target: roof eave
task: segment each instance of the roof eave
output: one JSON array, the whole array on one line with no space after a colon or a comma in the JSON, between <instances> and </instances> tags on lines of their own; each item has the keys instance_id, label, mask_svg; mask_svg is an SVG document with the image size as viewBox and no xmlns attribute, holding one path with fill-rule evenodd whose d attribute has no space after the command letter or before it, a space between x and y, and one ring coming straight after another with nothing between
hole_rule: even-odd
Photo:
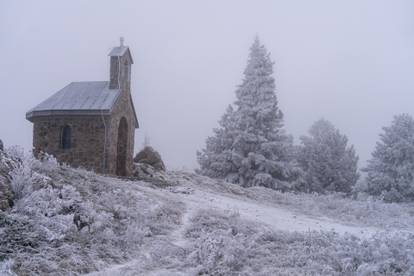
<instances>
[{"instance_id":1,"label":"roof eave","mask_svg":"<svg viewBox=\"0 0 414 276\"><path fill-rule=\"evenodd\" d=\"M33 118L43 117L64 116L106 116L111 114L111 110L43 110L41 111L30 111L26 113L26 119L33 123Z\"/></svg>"},{"instance_id":2,"label":"roof eave","mask_svg":"<svg viewBox=\"0 0 414 276\"><path fill-rule=\"evenodd\" d=\"M131 62L131 64L135 64L134 63L131 52L130 51L128 46L127 52L129 55Z\"/></svg>"},{"instance_id":3,"label":"roof eave","mask_svg":"<svg viewBox=\"0 0 414 276\"><path fill-rule=\"evenodd\" d=\"M130 97L130 99L134 115L135 121L135 128L137 129L139 128L139 124L138 117L137 117L135 108L132 98L131 94Z\"/></svg>"}]
</instances>

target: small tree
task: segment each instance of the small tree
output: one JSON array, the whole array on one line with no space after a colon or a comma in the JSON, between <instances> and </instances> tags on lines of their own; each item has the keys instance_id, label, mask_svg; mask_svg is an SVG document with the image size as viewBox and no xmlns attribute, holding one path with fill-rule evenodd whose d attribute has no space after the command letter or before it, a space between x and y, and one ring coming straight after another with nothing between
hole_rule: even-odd
<instances>
[{"instance_id":1,"label":"small tree","mask_svg":"<svg viewBox=\"0 0 414 276\"><path fill-rule=\"evenodd\" d=\"M414 120L409 114L402 114L394 117L391 126L383 128L383 132L380 136L380 141L376 143L376 148L372 154L372 158L368 161L368 165L364 170L367 174L366 183L366 191L370 194L383 197L384 200L392 202L405 201L414 201Z\"/></svg>"},{"instance_id":2,"label":"small tree","mask_svg":"<svg viewBox=\"0 0 414 276\"><path fill-rule=\"evenodd\" d=\"M301 145L298 151L298 161L304 173L302 185L298 187L299 190L307 192L321 192L332 191L349 193L352 189L359 177L357 164L358 158L353 147L347 145L348 141L347 137L343 135L335 128L333 124L326 120L322 119L314 123L309 131L309 136L305 136L301 137Z\"/></svg>"},{"instance_id":3,"label":"small tree","mask_svg":"<svg viewBox=\"0 0 414 276\"><path fill-rule=\"evenodd\" d=\"M214 130L214 136L208 138L206 142L206 148L197 153L202 174L212 177L225 179L229 181L246 187L251 186L263 186L280 189L287 189L297 174L293 160L293 151L292 138L286 134L283 128L283 115L279 108L275 92L275 82L272 76L273 70L273 64L267 51L257 37L250 49L248 64L244 72L244 78L236 93L235 109L230 105L219 123L220 127Z\"/></svg>"}]
</instances>

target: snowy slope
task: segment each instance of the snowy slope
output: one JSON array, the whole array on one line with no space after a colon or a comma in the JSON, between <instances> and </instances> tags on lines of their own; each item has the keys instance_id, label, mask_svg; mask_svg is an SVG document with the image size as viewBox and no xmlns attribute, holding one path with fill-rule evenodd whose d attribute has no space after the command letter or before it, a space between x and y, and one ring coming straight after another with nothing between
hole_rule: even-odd
<instances>
[{"instance_id":1,"label":"snowy slope","mask_svg":"<svg viewBox=\"0 0 414 276\"><path fill-rule=\"evenodd\" d=\"M165 196L184 203L187 209L185 214L186 218L200 209L211 209L238 213L241 217L267 226L274 230L293 231L332 231L341 234L348 233L362 238L369 237L378 232L388 231L395 231L414 232L414 215L413 211L414 205L392 204L387 204L377 201L359 201L341 197L285 193L258 187L247 189L242 188L236 185L185 172L171 172L168 176L171 181L178 184L164 189L153 189L146 187L139 187L145 192Z\"/></svg>"},{"instance_id":2,"label":"snowy slope","mask_svg":"<svg viewBox=\"0 0 414 276\"><path fill-rule=\"evenodd\" d=\"M238 196L203 190L202 187L198 187L193 185L172 187L164 190L157 190L158 194L166 195L179 201L185 203L186 209L183 220L185 223L191 215L202 209L209 209L235 213L239 214L241 218L267 226L273 230L294 231L304 232L309 230L314 231L324 230L325 231L333 231L342 234L347 233L362 237L368 237L381 230L380 228L365 226L350 225L324 217L313 217L289 210L285 207L277 206L249 199L242 196ZM141 188L148 193L155 192L148 188Z\"/></svg>"},{"instance_id":3,"label":"snowy slope","mask_svg":"<svg viewBox=\"0 0 414 276\"><path fill-rule=\"evenodd\" d=\"M29 156L20 156L21 164L11 173L13 190L19 195L13 208L0 214L0 274L11 275L96 275L372 275L377 271L389 275L414 275L414 217L413 206L401 204L388 204L371 200L354 200L337 195L324 196L283 193L258 187L246 189L231 184L186 172L168 172L163 176L167 184L162 186L156 183L128 180L101 176L88 172L60 166L53 160L38 161ZM86 225L80 230L74 225L74 218L77 214Z\"/></svg>"},{"instance_id":4,"label":"snowy slope","mask_svg":"<svg viewBox=\"0 0 414 276\"><path fill-rule=\"evenodd\" d=\"M171 172L169 177L176 185L160 189L142 185L138 189L147 194L166 197L185 204L181 220L181 226L171 233L168 237L170 243L181 248L187 248L191 242L186 235L186 230L192 226L192 218L208 210L213 212L228 214L229 217L236 215L241 219L268 231L278 231L307 234L313 231L326 231L348 237L349 235L368 240L377 239L378 235L392 236L403 233L409 235L414 232L414 228L403 230L391 227L368 226L362 220L359 224L336 220L323 216L311 216L295 211L289 210L287 206L283 206L264 201L257 201L243 195L243 191L234 185L233 189L239 190L236 193L217 189L217 182L211 179L181 172ZM101 271L90 274L91 275L196 275L197 270L188 267L172 268L159 268L141 271L143 259L109 267ZM259 192L273 193L273 191L264 190ZM146 262L152 257L147 255Z\"/></svg>"}]
</instances>

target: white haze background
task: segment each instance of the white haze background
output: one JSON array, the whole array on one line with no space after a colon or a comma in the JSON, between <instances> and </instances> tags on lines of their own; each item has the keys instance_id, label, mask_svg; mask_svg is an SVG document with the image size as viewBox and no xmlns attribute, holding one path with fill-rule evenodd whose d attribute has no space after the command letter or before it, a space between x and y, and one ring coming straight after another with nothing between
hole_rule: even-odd
<instances>
[{"instance_id":1,"label":"white haze background","mask_svg":"<svg viewBox=\"0 0 414 276\"><path fill-rule=\"evenodd\" d=\"M389 124L394 114L405 112L413 114L414 93L414 1L393 0L333 1L326 0L304 1L192 1L188 0L166 1L42 1L16 1L0 0L0 137L7 145L18 144L30 149L32 140L32 126L25 118L25 112L72 81L107 80L109 74L108 51L119 43L119 37L124 35L126 44L130 46L134 58L132 92L141 126L136 133L136 151L142 146L145 136L149 137L151 144L160 151L170 168L196 168L195 152L204 146L204 142L229 104L235 99L234 90L241 83L242 71L245 66L249 47L257 33L273 56L279 104L284 113L287 131L294 135L296 143L300 135L305 134L313 122L322 117L331 120L353 143L363 162L369 158L382 127Z\"/></svg>"}]
</instances>

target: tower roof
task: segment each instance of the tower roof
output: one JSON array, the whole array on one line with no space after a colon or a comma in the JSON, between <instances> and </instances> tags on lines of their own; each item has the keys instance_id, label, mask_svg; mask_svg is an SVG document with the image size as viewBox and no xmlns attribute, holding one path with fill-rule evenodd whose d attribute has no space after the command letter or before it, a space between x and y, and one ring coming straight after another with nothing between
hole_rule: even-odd
<instances>
[{"instance_id":1,"label":"tower roof","mask_svg":"<svg viewBox=\"0 0 414 276\"><path fill-rule=\"evenodd\" d=\"M109 56L116 56L120 57L125 55L126 54L128 55L131 61L131 64L135 63L133 61L133 59L131 53L129 49L129 47L125 46L117 46L112 49L108 55Z\"/></svg>"},{"instance_id":2,"label":"tower roof","mask_svg":"<svg viewBox=\"0 0 414 276\"><path fill-rule=\"evenodd\" d=\"M120 57L125 55L126 53L130 56L129 57L132 65L133 63L133 61L131 53L128 46L124 46L124 38L122 37L120 37L120 46L114 47L108 55L109 56L116 56Z\"/></svg>"}]
</instances>

